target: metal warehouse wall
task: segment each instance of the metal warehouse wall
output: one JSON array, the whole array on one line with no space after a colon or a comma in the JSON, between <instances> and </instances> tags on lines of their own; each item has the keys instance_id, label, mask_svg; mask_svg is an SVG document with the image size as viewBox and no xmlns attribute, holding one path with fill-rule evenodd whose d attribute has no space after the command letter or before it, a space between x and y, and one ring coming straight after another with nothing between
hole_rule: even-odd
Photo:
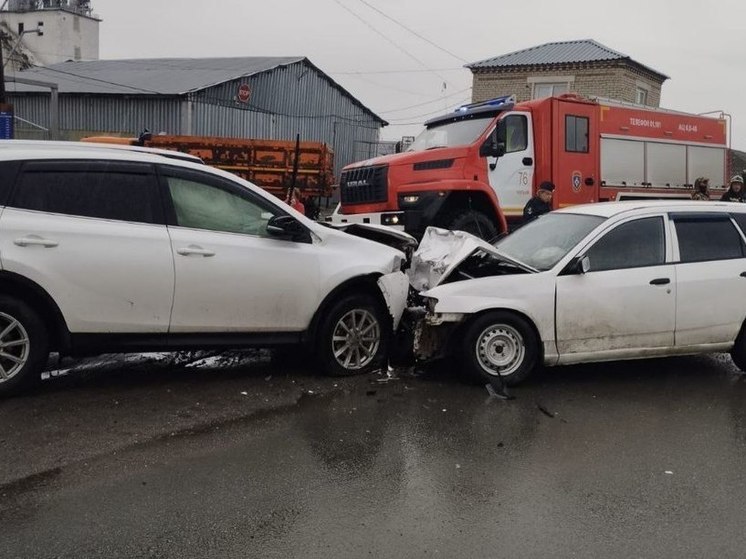
<instances>
[{"instance_id":1,"label":"metal warehouse wall","mask_svg":"<svg viewBox=\"0 0 746 559\"><path fill-rule=\"evenodd\" d=\"M221 84L193 95L192 124L193 133L199 135L240 136L273 139L294 139L297 133L301 133L301 140L327 142L335 152L335 171L337 178L342 167L352 162L375 156L381 123L336 87L312 66L300 62L257 75ZM238 89L241 84L248 84L252 90L248 103L240 103L237 99Z\"/></svg>"},{"instance_id":2,"label":"metal warehouse wall","mask_svg":"<svg viewBox=\"0 0 746 559\"><path fill-rule=\"evenodd\" d=\"M103 132L135 136L146 128L155 133L185 134L273 139L294 139L297 133L301 133L301 140L325 142L331 146L335 155L335 174L338 179L341 168L350 163L375 156L381 124L312 66L300 62L249 77L221 84L187 96L154 98L150 96L88 95L60 94L60 126L62 139L77 139L81 136ZM8 95L18 117L48 129L49 94L15 94L11 91ZM48 138L48 134L30 125L17 122L17 138ZM243 104L236 99L240 84L248 84L252 90L249 101Z\"/></svg>"},{"instance_id":3,"label":"metal warehouse wall","mask_svg":"<svg viewBox=\"0 0 746 559\"><path fill-rule=\"evenodd\" d=\"M83 135L103 132L137 136L145 127L154 132L178 130L181 122L181 113L182 101L177 97L164 98L115 96L71 95L60 94L60 127L62 139L77 139ZM9 102L13 104L16 116L37 126L20 121L16 123L16 137L21 138L49 139L47 133L37 127L49 128L49 94L15 94L8 92Z\"/></svg>"}]
</instances>

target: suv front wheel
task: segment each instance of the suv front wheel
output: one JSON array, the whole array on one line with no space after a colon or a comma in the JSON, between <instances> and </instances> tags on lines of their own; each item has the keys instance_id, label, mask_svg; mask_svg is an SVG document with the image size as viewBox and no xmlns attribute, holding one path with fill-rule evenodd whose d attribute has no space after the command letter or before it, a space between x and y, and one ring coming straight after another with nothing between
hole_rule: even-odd
<instances>
[{"instance_id":1,"label":"suv front wheel","mask_svg":"<svg viewBox=\"0 0 746 559\"><path fill-rule=\"evenodd\" d=\"M44 323L37 313L24 302L8 296L0 296L0 396L8 395L37 384L41 379L41 373L48 358L48 336Z\"/></svg>"},{"instance_id":2,"label":"suv front wheel","mask_svg":"<svg viewBox=\"0 0 746 559\"><path fill-rule=\"evenodd\" d=\"M328 374L335 376L345 376L368 372L381 365L387 355L391 330L391 321L386 311L375 297L365 294L352 294L344 297L332 306L323 321L317 341L317 353L320 363Z\"/></svg>"}]
</instances>

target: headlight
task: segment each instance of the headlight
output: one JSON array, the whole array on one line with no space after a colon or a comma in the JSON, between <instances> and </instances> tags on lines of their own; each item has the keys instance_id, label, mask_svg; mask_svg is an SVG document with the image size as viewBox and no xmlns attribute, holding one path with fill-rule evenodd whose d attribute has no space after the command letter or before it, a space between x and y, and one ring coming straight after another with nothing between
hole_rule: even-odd
<instances>
[{"instance_id":1,"label":"headlight","mask_svg":"<svg viewBox=\"0 0 746 559\"><path fill-rule=\"evenodd\" d=\"M409 196L404 196L402 199L404 203L412 204L417 203L419 199L419 195L407 195Z\"/></svg>"},{"instance_id":2,"label":"headlight","mask_svg":"<svg viewBox=\"0 0 746 559\"><path fill-rule=\"evenodd\" d=\"M381 221L382 225L398 225L402 223L403 219L401 215L397 214L382 214Z\"/></svg>"}]
</instances>

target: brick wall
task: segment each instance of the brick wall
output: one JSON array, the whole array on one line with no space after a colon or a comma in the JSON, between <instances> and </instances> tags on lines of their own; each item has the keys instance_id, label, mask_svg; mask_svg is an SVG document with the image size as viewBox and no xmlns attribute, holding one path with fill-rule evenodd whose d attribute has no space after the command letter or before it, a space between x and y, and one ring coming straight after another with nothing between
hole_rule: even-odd
<instances>
[{"instance_id":1,"label":"brick wall","mask_svg":"<svg viewBox=\"0 0 746 559\"><path fill-rule=\"evenodd\" d=\"M645 72L627 63L613 65L577 66L561 66L538 69L501 69L481 70L473 74L473 86L472 101L477 102L505 95L515 94L518 101L530 100L532 93L532 81L551 80L556 77L574 77L569 90L588 96L597 96L635 103L637 87L642 87L648 90L648 106L658 107L660 102L661 83Z\"/></svg>"}]
</instances>

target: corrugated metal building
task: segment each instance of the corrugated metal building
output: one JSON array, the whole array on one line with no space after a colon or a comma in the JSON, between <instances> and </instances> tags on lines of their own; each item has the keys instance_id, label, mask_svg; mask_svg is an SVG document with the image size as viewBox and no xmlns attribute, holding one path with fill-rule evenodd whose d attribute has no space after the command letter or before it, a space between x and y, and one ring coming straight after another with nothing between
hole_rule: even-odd
<instances>
[{"instance_id":1,"label":"corrugated metal building","mask_svg":"<svg viewBox=\"0 0 746 559\"><path fill-rule=\"evenodd\" d=\"M335 173L348 163L374 156L381 128L387 123L304 57L250 57L244 58L101 60L85 62L68 62L21 72L18 77L55 83L59 88L60 139L78 139L82 136L101 133L135 136L146 128L155 133L274 139L294 139L299 132L302 140L325 142L335 151ZM17 83L8 83L8 96L18 118L16 136L20 138L48 138L50 127L50 89Z\"/></svg>"}]
</instances>

